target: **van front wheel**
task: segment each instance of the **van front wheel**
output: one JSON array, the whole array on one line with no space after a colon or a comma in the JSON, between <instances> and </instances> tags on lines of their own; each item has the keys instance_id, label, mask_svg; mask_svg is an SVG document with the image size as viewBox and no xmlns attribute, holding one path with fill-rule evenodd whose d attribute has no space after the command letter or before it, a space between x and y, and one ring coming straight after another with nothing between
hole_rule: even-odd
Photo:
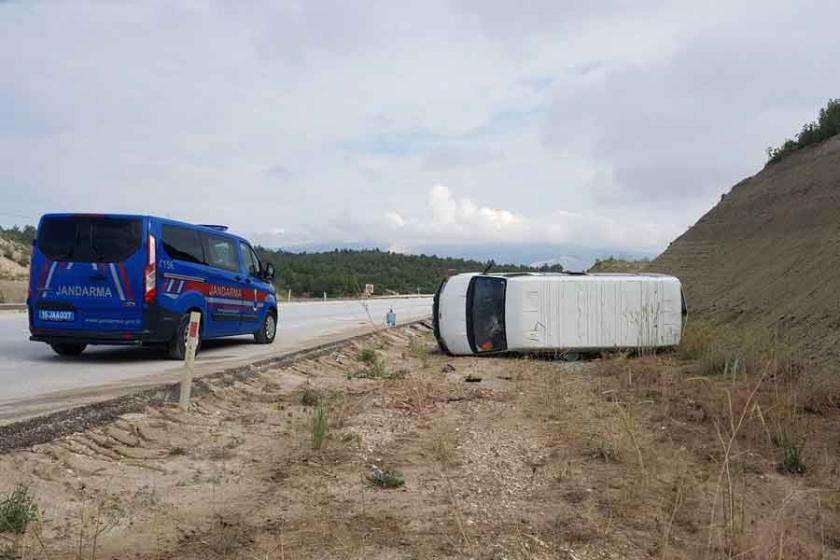
<instances>
[{"instance_id":1,"label":"van front wheel","mask_svg":"<svg viewBox=\"0 0 840 560\"><path fill-rule=\"evenodd\" d=\"M55 343L51 345L52 349L60 356L77 356L81 354L86 348L86 344Z\"/></svg>"},{"instance_id":2,"label":"van front wheel","mask_svg":"<svg viewBox=\"0 0 840 560\"><path fill-rule=\"evenodd\" d=\"M276 335L277 321L275 313L272 311L267 312L259 330L254 335L255 341L259 344L270 344L273 342Z\"/></svg>"},{"instance_id":3,"label":"van front wheel","mask_svg":"<svg viewBox=\"0 0 840 560\"><path fill-rule=\"evenodd\" d=\"M186 343L188 336L188 331L190 320L190 313L186 313L181 318L177 330L173 339L169 342L168 351L170 358L182 361L185 359L186 351ZM200 335L201 331L201 327L199 325L199 336L197 341L196 354L200 348L201 340Z\"/></svg>"}]
</instances>

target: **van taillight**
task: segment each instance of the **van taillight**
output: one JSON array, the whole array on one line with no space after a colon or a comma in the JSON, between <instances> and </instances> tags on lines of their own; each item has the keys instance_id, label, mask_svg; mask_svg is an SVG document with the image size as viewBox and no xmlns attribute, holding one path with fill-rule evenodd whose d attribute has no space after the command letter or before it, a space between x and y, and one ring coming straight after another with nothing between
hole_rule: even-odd
<instances>
[{"instance_id":1,"label":"van taillight","mask_svg":"<svg viewBox=\"0 0 840 560\"><path fill-rule=\"evenodd\" d=\"M155 300L156 293L156 238L150 233L148 239L147 252L148 256L147 263L144 270L144 302L149 303Z\"/></svg>"}]
</instances>

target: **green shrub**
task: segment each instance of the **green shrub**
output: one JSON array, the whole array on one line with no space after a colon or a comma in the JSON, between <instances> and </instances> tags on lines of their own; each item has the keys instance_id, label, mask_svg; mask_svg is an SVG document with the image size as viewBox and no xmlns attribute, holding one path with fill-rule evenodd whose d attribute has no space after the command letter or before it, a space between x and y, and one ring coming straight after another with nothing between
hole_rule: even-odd
<instances>
[{"instance_id":1,"label":"green shrub","mask_svg":"<svg viewBox=\"0 0 840 560\"><path fill-rule=\"evenodd\" d=\"M702 358L708 353L710 348L722 337L721 329L707 322L701 321L689 321L683 333L678 351L680 358L687 360L697 360Z\"/></svg>"},{"instance_id":2,"label":"green shrub","mask_svg":"<svg viewBox=\"0 0 840 560\"><path fill-rule=\"evenodd\" d=\"M795 371L799 365L796 361L794 351L784 338L775 332L764 329L737 329L717 326L700 320L686 326L678 351L678 357L698 362L701 375L723 375L736 378L748 372L757 372L767 369L774 374L785 374Z\"/></svg>"},{"instance_id":3,"label":"green shrub","mask_svg":"<svg viewBox=\"0 0 840 560\"><path fill-rule=\"evenodd\" d=\"M787 139L780 147L767 149L768 163L774 163L779 161L787 155L806 146L824 141L840 132L840 99L830 99L825 107L821 109L817 121L805 124L795 140Z\"/></svg>"},{"instance_id":4,"label":"green shrub","mask_svg":"<svg viewBox=\"0 0 840 560\"><path fill-rule=\"evenodd\" d=\"M326 408L323 403L319 403L313 415L311 439L313 449L320 450L326 437L328 425Z\"/></svg>"},{"instance_id":5,"label":"green shrub","mask_svg":"<svg viewBox=\"0 0 840 560\"><path fill-rule=\"evenodd\" d=\"M359 361L370 366L374 364L379 360L379 356L375 350L368 348L363 348L358 357Z\"/></svg>"},{"instance_id":6,"label":"green shrub","mask_svg":"<svg viewBox=\"0 0 840 560\"><path fill-rule=\"evenodd\" d=\"M370 483L378 487L390 489L400 487L404 485L404 477L400 472L393 470L383 470L378 467L374 467L372 471L367 478Z\"/></svg>"},{"instance_id":7,"label":"green shrub","mask_svg":"<svg viewBox=\"0 0 840 560\"><path fill-rule=\"evenodd\" d=\"M320 402L322 398L320 392L310 386L307 385L304 389L301 395L301 404L305 406L315 406Z\"/></svg>"},{"instance_id":8,"label":"green shrub","mask_svg":"<svg viewBox=\"0 0 840 560\"><path fill-rule=\"evenodd\" d=\"M403 379L407 373L407 369L391 371L387 366L384 357L372 350L370 354L365 354L365 360L359 359L369 366L354 373L348 373L346 378L379 379Z\"/></svg>"},{"instance_id":9,"label":"green shrub","mask_svg":"<svg viewBox=\"0 0 840 560\"><path fill-rule=\"evenodd\" d=\"M793 474L800 475L805 473L807 468L803 460L803 443L785 432L782 432L773 438L773 442L780 452L780 459L777 467L779 472L783 474Z\"/></svg>"},{"instance_id":10,"label":"green shrub","mask_svg":"<svg viewBox=\"0 0 840 560\"><path fill-rule=\"evenodd\" d=\"M0 533L5 532L9 532L19 535L23 535L30 524L38 519L39 515L37 502L27 486L19 484L14 490L0 501Z\"/></svg>"}]
</instances>

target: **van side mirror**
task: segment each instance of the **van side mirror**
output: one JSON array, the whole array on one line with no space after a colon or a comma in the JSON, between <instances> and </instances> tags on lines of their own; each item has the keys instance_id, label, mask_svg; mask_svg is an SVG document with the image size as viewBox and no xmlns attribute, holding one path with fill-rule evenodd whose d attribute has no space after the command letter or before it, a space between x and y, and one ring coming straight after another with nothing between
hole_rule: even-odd
<instances>
[{"instance_id":1,"label":"van side mirror","mask_svg":"<svg viewBox=\"0 0 840 560\"><path fill-rule=\"evenodd\" d=\"M275 276L275 269L273 264L269 262L263 263L262 268L262 277L267 281L272 281Z\"/></svg>"}]
</instances>

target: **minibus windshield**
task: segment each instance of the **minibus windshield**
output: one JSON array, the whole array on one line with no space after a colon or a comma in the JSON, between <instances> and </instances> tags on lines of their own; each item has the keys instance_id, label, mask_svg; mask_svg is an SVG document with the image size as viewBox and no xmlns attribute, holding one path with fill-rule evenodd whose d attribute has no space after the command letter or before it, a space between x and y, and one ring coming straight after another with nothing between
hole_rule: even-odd
<instances>
[{"instance_id":1,"label":"minibus windshield","mask_svg":"<svg viewBox=\"0 0 840 560\"><path fill-rule=\"evenodd\" d=\"M474 352L495 352L507 350L505 324L505 304L506 282L504 278L477 276L472 281L467 298L469 307L469 322L468 337Z\"/></svg>"}]
</instances>

